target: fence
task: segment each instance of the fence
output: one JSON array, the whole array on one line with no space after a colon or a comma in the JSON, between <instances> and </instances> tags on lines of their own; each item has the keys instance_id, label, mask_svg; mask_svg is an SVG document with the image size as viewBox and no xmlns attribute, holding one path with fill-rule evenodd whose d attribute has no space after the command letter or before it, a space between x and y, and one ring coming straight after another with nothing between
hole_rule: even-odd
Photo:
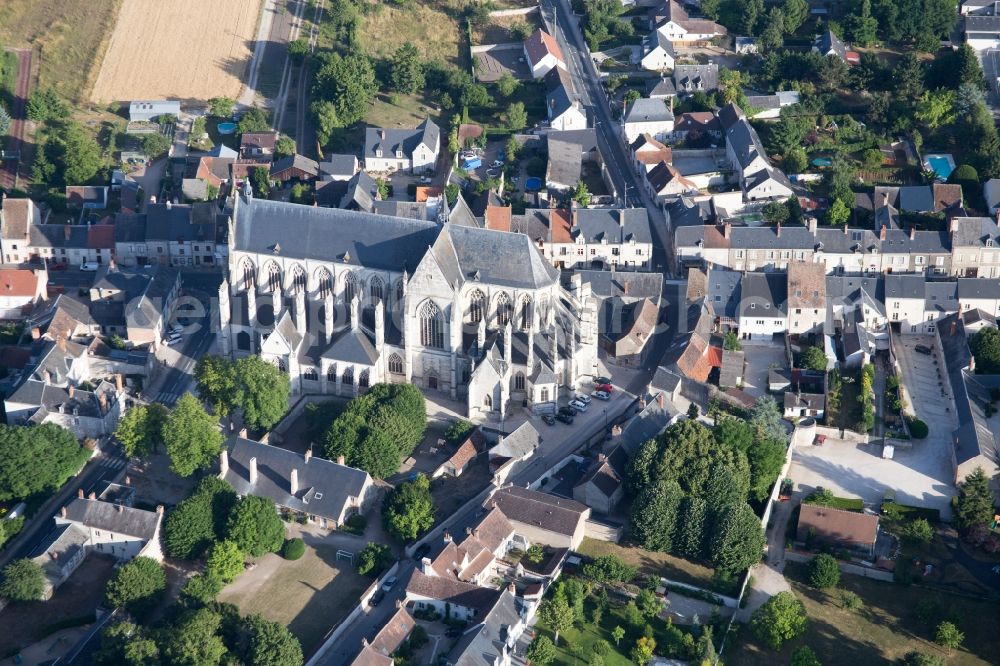
<instances>
[{"instance_id":1,"label":"fence","mask_svg":"<svg viewBox=\"0 0 1000 666\"><path fill-rule=\"evenodd\" d=\"M838 566L842 572L888 582L893 582L894 578L892 572L859 565L838 560ZM813 559L813 555L789 550L785 552L785 558L790 561L801 563L808 563Z\"/></svg>"},{"instance_id":2,"label":"fence","mask_svg":"<svg viewBox=\"0 0 1000 666\"><path fill-rule=\"evenodd\" d=\"M365 612L368 602L379 588L384 580L398 571L400 563L397 561L363 593L358 604L354 608L349 615L345 618L326 636L322 645L306 662L306 666L315 666L341 637L348 627Z\"/></svg>"}]
</instances>

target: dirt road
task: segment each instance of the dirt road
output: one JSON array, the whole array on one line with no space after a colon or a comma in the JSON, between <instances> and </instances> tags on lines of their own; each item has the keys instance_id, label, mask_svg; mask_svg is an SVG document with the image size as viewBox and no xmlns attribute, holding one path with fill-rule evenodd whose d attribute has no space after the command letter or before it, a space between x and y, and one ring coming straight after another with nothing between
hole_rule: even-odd
<instances>
[{"instance_id":1,"label":"dirt road","mask_svg":"<svg viewBox=\"0 0 1000 666\"><path fill-rule=\"evenodd\" d=\"M9 111L12 121L5 147L5 152L19 155L23 145L27 122L26 111L26 104L30 91L32 51L28 49L11 49L18 55L18 71L12 107ZM7 190L13 189L17 184L18 171L20 163L20 159L4 159L0 170L0 188Z\"/></svg>"}]
</instances>

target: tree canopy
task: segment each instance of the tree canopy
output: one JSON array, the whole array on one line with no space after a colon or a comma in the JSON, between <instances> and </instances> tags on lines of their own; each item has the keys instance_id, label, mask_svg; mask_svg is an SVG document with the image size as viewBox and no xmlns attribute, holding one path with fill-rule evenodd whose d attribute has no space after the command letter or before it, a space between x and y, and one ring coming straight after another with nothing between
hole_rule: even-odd
<instances>
[{"instance_id":1,"label":"tree canopy","mask_svg":"<svg viewBox=\"0 0 1000 666\"><path fill-rule=\"evenodd\" d=\"M33 601L41 599L44 591L44 574L40 565L31 559L23 558L12 561L4 567L0 575L0 597L12 601Z\"/></svg>"},{"instance_id":2,"label":"tree canopy","mask_svg":"<svg viewBox=\"0 0 1000 666\"><path fill-rule=\"evenodd\" d=\"M124 564L107 584L105 599L110 608L124 607L134 614L143 614L155 606L166 591L166 576L161 564L152 558L139 556Z\"/></svg>"},{"instance_id":3,"label":"tree canopy","mask_svg":"<svg viewBox=\"0 0 1000 666\"><path fill-rule=\"evenodd\" d=\"M225 584L233 581L244 569L244 553L236 542L229 540L225 540L214 543L207 560L205 574Z\"/></svg>"},{"instance_id":4,"label":"tree canopy","mask_svg":"<svg viewBox=\"0 0 1000 666\"><path fill-rule=\"evenodd\" d=\"M169 411L160 403L152 403L148 405L138 405L130 409L121 417L115 432L115 436L121 443L127 456L145 458L154 452L157 445L162 439L163 427Z\"/></svg>"},{"instance_id":5,"label":"tree canopy","mask_svg":"<svg viewBox=\"0 0 1000 666\"><path fill-rule=\"evenodd\" d=\"M411 42L406 42L396 50L390 62L390 78L393 89L404 94L413 94L423 88L425 83L424 68L419 50Z\"/></svg>"},{"instance_id":6,"label":"tree canopy","mask_svg":"<svg viewBox=\"0 0 1000 666\"><path fill-rule=\"evenodd\" d=\"M249 666L300 666L304 660L301 645L298 640L284 625L267 620L260 615L251 615L245 619L245 628L248 638L247 654L244 662Z\"/></svg>"},{"instance_id":7,"label":"tree canopy","mask_svg":"<svg viewBox=\"0 0 1000 666\"><path fill-rule=\"evenodd\" d=\"M243 420L248 426L260 430L268 430L280 420L288 409L288 397L290 390L288 375L277 367L255 355L241 357L235 362L234 370L236 390L233 403L243 409Z\"/></svg>"},{"instance_id":8,"label":"tree canopy","mask_svg":"<svg viewBox=\"0 0 1000 666\"><path fill-rule=\"evenodd\" d=\"M995 499L989 485L989 479L980 466L974 472L966 476L963 482L959 485L955 511L956 524L962 529L966 529L979 525L986 525L990 523L994 514Z\"/></svg>"},{"instance_id":9,"label":"tree canopy","mask_svg":"<svg viewBox=\"0 0 1000 666\"><path fill-rule=\"evenodd\" d=\"M227 538L235 542L242 551L254 557L259 557L268 552L278 552L284 543L284 525L279 516L273 502L269 499L253 495L248 495L238 500L229 518L227 530Z\"/></svg>"},{"instance_id":10,"label":"tree canopy","mask_svg":"<svg viewBox=\"0 0 1000 666\"><path fill-rule=\"evenodd\" d=\"M822 553L813 557L810 563L810 582L814 587L822 589L827 588L836 587L840 580L840 572L838 562L833 556L826 553Z\"/></svg>"},{"instance_id":11,"label":"tree canopy","mask_svg":"<svg viewBox=\"0 0 1000 666\"><path fill-rule=\"evenodd\" d=\"M434 522L434 503L430 491L430 482L426 476L419 474L414 480L401 483L388 494L383 505L383 522L387 531L401 541L409 541L417 538L419 534L431 527Z\"/></svg>"},{"instance_id":12,"label":"tree canopy","mask_svg":"<svg viewBox=\"0 0 1000 666\"><path fill-rule=\"evenodd\" d=\"M818 347L809 345L803 351L800 360L800 365L804 368L820 372L825 372L827 368L827 358L823 350Z\"/></svg>"},{"instance_id":13,"label":"tree canopy","mask_svg":"<svg viewBox=\"0 0 1000 666\"><path fill-rule=\"evenodd\" d=\"M765 539L760 520L746 503L735 505L721 511L713 537L711 551L711 559L716 568L732 574L742 571L759 562L763 554Z\"/></svg>"},{"instance_id":14,"label":"tree canopy","mask_svg":"<svg viewBox=\"0 0 1000 666\"><path fill-rule=\"evenodd\" d=\"M228 517L236 501L235 491L228 483L216 477L209 476L202 479L191 496L179 503L167 516L164 527L164 543L167 553L173 557L183 559L193 559L200 556L216 541L225 538Z\"/></svg>"},{"instance_id":15,"label":"tree canopy","mask_svg":"<svg viewBox=\"0 0 1000 666\"><path fill-rule=\"evenodd\" d=\"M215 417L208 414L197 399L189 392L180 397L174 409L167 418L163 426L163 438L167 452L171 460L171 470L182 476L189 476L199 469L210 467L220 454L224 438Z\"/></svg>"},{"instance_id":16,"label":"tree canopy","mask_svg":"<svg viewBox=\"0 0 1000 666\"><path fill-rule=\"evenodd\" d=\"M240 118L237 124L237 130L239 134L258 132L265 132L271 129L269 119L266 111L256 106L247 109Z\"/></svg>"},{"instance_id":17,"label":"tree canopy","mask_svg":"<svg viewBox=\"0 0 1000 666\"><path fill-rule=\"evenodd\" d=\"M90 452L81 447L72 432L54 424L44 424L33 426L13 426L0 424L0 501L21 500L36 494L56 490L79 469L90 456Z\"/></svg>"},{"instance_id":18,"label":"tree canopy","mask_svg":"<svg viewBox=\"0 0 1000 666\"><path fill-rule=\"evenodd\" d=\"M336 52L324 57L321 65L316 73L312 90L313 112L317 120L317 130L321 143L325 143L334 129L349 126L362 119L369 105L378 91L378 85L374 68L370 59L362 53L354 53L344 56Z\"/></svg>"},{"instance_id":19,"label":"tree canopy","mask_svg":"<svg viewBox=\"0 0 1000 666\"><path fill-rule=\"evenodd\" d=\"M778 649L787 641L792 640L802 635L806 630L808 621L803 604L792 592L784 591L772 597L752 614L750 626L752 632L757 639L772 649Z\"/></svg>"},{"instance_id":20,"label":"tree canopy","mask_svg":"<svg viewBox=\"0 0 1000 666\"><path fill-rule=\"evenodd\" d=\"M972 353L975 359L975 373L980 374L995 374L1000 373L1000 329L988 326L982 328L972 336L969 342Z\"/></svg>"}]
</instances>

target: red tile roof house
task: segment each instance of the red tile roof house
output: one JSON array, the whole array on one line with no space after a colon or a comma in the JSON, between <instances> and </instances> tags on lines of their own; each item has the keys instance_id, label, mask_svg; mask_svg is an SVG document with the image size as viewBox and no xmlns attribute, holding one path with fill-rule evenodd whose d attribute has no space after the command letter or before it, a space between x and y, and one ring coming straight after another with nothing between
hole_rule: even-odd
<instances>
[{"instance_id":1,"label":"red tile roof house","mask_svg":"<svg viewBox=\"0 0 1000 666\"><path fill-rule=\"evenodd\" d=\"M39 301L47 299L47 272L21 269L1 269L0 274L0 319L19 319L32 309L33 305Z\"/></svg>"},{"instance_id":2,"label":"red tile roof house","mask_svg":"<svg viewBox=\"0 0 1000 666\"><path fill-rule=\"evenodd\" d=\"M432 479L444 475L457 477L462 474L485 447L486 440L480 429L476 428L457 448L453 454L433 472Z\"/></svg>"},{"instance_id":3,"label":"red tile roof house","mask_svg":"<svg viewBox=\"0 0 1000 666\"><path fill-rule=\"evenodd\" d=\"M539 28L524 41L524 53L533 78L542 78L550 71L556 67L566 67L564 58L560 48L554 37Z\"/></svg>"},{"instance_id":4,"label":"red tile roof house","mask_svg":"<svg viewBox=\"0 0 1000 666\"><path fill-rule=\"evenodd\" d=\"M822 544L850 550L869 558L873 558L878 532L879 516L810 504L802 504L796 534L796 540L814 546Z\"/></svg>"}]
</instances>

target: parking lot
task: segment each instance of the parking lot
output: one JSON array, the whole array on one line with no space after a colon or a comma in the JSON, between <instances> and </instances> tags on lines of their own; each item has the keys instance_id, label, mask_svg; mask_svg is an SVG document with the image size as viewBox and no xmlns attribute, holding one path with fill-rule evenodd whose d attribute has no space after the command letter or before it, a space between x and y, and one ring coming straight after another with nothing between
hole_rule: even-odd
<instances>
[{"instance_id":1,"label":"parking lot","mask_svg":"<svg viewBox=\"0 0 1000 666\"><path fill-rule=\"evenodd\" d=\"M745 356L746 365L743 390L755 398L768 394L768 378L769 370L773 367L787 367L784 346L781 342L753 341L746 340L741 342Z\"/></svg>"},{"instance_id":2,"label":"parking lot","mask_svg":"<svg viewBox=\"0 0 1000 666\"><path fill-rule=\"evenodd\" d=\"M806 445L796 448L788 476L794 480L796 490L810 491L818 487L824 487L841 497L860 497L867 503L877 507L888 489L895 490L898 503L939 509L944 520L951 516L950 499L953 492L951 464L945 447L930 438L915 443L912 450L896 450L893 459L883 459L880 439L868 445L857 441L846 441L829 435L822 446Z\"/></svg>"},{"instance_id":3,"label":"parking lot","mask_svg":"<svg viewBox=\"0 0 1000 666\"><path fill-rule=\"evenodd\" d=\"M944 362L937 347L935 337L931 335L917 336L894 336L894 349L901 371L901 382L905 400L909 407L908 412L913 413L929 426L930 436L921 443L939 442L947 448L951 434L958 426L952 396ZM933 355L922 354L915 351L917 344L932 349Z\"/></svg>"}]
</instances>

